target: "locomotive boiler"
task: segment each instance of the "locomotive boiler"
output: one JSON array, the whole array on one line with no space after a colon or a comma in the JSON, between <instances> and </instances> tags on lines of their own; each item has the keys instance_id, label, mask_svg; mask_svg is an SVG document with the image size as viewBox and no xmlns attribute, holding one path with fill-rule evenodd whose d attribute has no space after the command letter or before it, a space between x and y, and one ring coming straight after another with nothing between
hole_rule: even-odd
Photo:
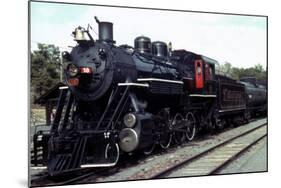
<instances>
[{"instance_id":1,"label":"locomotive boiler","mask_svg":"<svg viewBox=\"0 0 281 188\"><path fill-rule=\"evenodd\" d=\"M172 143L180 144L187 140L192 140L200 129L221 128L228 122L240 117L245 118L244 115L247 109L247 103L245 85L235 80L215 74L216 61L208 57L184 50L172 50L171 45L161 41L152 42L150 38L143 36L135 38L133 47L126 45L117 46L113 38L113 24L109 22L101 22L95 17L99 30L99 38L95 41L88 31L81 27L76 28L73 34L77 44L70 52L63 52L65 79L66 87L60 87L60 96L53 122L49 133L38 132L34 137L36 147L43 147L43 158L42 166L47 167L50 174L54 175L80 168L101 167L109 167L117 164L120 154L131 153L137 151L141 151L146 154L150 154L157 145L166 150Z\"/></svg>"}]
</instances>

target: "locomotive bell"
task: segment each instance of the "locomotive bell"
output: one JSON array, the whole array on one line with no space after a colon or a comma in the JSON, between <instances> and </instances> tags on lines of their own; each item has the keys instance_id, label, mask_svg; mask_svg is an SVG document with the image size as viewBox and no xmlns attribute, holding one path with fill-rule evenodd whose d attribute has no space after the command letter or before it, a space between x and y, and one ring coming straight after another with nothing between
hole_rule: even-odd
<instances>
[{"instance_id":1,"label":"locomotive bell","mask_svg":"<svg viewBox=\"0 0 281 188\"><path fill-rule=\"evenodd\" d=\"M86 39L84 33L84 29L83 28L79 26L79 27L75 29L74 35L75 39L73 40L80 41L85 41Z\"/></svg>"}]
</instances>

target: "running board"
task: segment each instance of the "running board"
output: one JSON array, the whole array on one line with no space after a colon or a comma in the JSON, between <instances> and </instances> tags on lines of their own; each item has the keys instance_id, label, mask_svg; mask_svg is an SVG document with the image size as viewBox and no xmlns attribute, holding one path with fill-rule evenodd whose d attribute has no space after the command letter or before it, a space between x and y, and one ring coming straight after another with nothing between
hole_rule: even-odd
<instances>
[{"instance_id":1,"label":"running board","mask_svg":"<svg viewBox=\"0 0 281 188\"><path fill-rule=\"evenodd\" d=\"M112 163L108 163L100 164L86 164L79 166L82 168L87 168L102 167L112 167L116 165L118 163L116 162Z\"/></svg>"},{"instance_id":2,"label":"running board","mask_svg":"<svg viewBox=\"0 0 281 188\"><path fill-rule=\"evenodd\" d=\"M34 167L30 167L30 169L35 170L43 170L47 169L47 166L32 166Z\"/></svg>"}]
</instances>

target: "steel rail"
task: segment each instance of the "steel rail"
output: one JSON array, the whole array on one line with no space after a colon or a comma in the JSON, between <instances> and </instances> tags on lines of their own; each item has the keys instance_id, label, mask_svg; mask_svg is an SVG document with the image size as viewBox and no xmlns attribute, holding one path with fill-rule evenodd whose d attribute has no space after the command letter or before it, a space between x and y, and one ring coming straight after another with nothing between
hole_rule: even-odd
<instances>
[{"instance_id":1,"label":"steel rail","mask_svg":"<svg viewBox=\"0 0 281 188\"><path fill-rule=\"evenodd\" d=\"M229 159L224 162L220 165L215 168L215 169L208 173L210 174L208 175L217 174L223 169L228 166L231 162L232 161L236 159L244 153L248 151L249 149L255 145L261 140L267 136L267 134L265 134L261 136L255 140L247 146L234 155Z\"/></svg>"},{"instance_id":2,"label":"steel rail","mask_svg":"<svg viewBox=\"0 0 281 188\"><path fill-rule=\"evenodd\" d=\"M208 153L212 152L219 148L220 148L229 143L253 132L256 130L261 128L268 124L266 123L264 123L254 128L244 132L227 140L199 153L192 157L184 160L179 163L172 166L156 173L149 177L151 178L148 179L153 179L164 178L169 174L183 167L184 166L189 164L195 161L196 160L208 155ZM210 172L209 175L217 173L220 170L232 160L239 155L244 151L245 151L251 147L251 145L255 144L256 143L266 136L268 134L264 134L266 135L263 135L254 141L253 144L251 144L246 148L245 148L234 156L233 156L215 169Z\"/></svg>"}]
</instances>

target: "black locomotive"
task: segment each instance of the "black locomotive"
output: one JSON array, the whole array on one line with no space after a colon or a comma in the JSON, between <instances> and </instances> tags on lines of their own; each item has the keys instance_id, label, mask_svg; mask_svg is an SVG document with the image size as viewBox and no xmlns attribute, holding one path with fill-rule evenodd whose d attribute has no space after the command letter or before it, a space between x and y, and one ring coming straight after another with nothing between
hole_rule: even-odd
<instances>
[{"instance_id":1,"label":"black locomotive","mask_svg":"<svg viewBox=\"0 0 281 188\"><path fill-rule=\"evenodd\" d=\"M79 27L73 32L77 44L70 53L64 52L65 75L67 87L62 87L55 117L49 133L38 132L34 137L34 146L43 148L43 166L47 166L49 173L53 175L81 168L98 167L109 167L117 164L120 153L131 153L137 151L141 151L147 154L151 153L156 145L160 145L164 149L168 148L172 142L179 144L187 140L192 140L197 132L202 129L215 128L221 129L224 125L242 120L248 120L253 113L266 111L267 102L266 89L250 82L246 79L240 82L227 77L215 74L215 67L216 61L210 58L184 50L172 50L170 45L160 41L151 42L150 38L142 36L135 38L134 47L126 45L116 46L113 37L113 24L109 22L101 22L96 18L99 28L99 38L95 41L86 29Z\"/></svg>"}]
</instances>

